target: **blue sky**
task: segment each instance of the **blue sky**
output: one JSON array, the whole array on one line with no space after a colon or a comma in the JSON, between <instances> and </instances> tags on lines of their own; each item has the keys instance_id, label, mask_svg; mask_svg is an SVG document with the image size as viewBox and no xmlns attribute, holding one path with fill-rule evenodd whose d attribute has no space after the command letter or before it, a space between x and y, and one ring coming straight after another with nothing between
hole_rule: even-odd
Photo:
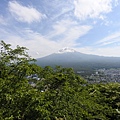
<instances>
[{"instance_id":1,"label":"blue sky","mask_svg":"<svg viewBox=\"0 0 120 120\"><path fill-rule=\"evenodd\" d=\"M120 57L120 0L0 0L0 40L4 40L7 43L11 43L13 48L17 45L24 46L29 49L29 53L32 57L37 58L45 56L58 51L60 49L67 47L72 48L78 51L83 53L99 55L106 56L116 56Z\"/></svg>"}]
</instances>

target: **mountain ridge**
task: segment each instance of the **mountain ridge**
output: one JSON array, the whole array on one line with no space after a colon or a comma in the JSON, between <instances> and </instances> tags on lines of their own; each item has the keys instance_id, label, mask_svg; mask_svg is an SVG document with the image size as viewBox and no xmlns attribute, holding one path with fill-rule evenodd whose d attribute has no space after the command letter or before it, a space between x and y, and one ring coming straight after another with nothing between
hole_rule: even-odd
<instances>
[{"instance_id":1,"label":"mountain ridge","mask_svg":"<svg viewBox=\"0 0 120 120\"><path fill-rule=\"evenodd\" d=\"M69 48L65 48L61 50L60 50L56 53L51 54L47 56L40 58L38 58L36 64L37 64L43 67L47 66L51 66L53 67L57 65L59 65L65 67L72 67L74 69L78 70L82 68L85 69L85 68L89 69L88 68L92 69L103 68L111 68L115 67L116 68L120 68L120 57L112 57L102 56L87 54L82 53L74 50L74 49Z\"/></svg>"}]
</instances>

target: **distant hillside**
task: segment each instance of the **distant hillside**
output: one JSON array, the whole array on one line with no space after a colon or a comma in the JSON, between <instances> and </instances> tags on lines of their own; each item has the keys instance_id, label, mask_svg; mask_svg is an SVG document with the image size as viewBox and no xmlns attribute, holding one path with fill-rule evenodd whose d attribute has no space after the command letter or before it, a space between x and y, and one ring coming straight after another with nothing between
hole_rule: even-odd
<instances>
[{"instance_id":1,"label":"distant hillside","mask_svg":"<svg viewBox=\"0 0 120 120\"><path fill-rule=\"evenodd\" d=\"M120 58L118 57L106 57L94 55L84 54L76 51L72 49L66 48L61 50L60 50L56 53L54 53L45 57L42 58L38 58L36 63L41 66L43 67L46 66L51 66L53 67L57 65L60 65L64 67L71 67L75 69L73 70L80 70L91 69L108 68L119 68L120 66Z\"/></svg>"}]
</instances>

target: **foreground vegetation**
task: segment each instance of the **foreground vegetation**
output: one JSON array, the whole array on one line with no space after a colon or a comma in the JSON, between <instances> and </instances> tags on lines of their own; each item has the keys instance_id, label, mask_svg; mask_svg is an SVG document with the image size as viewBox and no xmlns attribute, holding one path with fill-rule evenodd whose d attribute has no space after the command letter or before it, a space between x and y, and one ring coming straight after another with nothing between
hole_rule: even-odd
<instances>
[{"instance_id":1,"label":"foreground vegetation","mask_svg":"<svg viewBox=\"0 0 120 120\"><path fill-rule=\"evenodd\" d=\"M17 46L15 49L12 49L10 44L7 44L3 41L1 41L0 62L0 119L3 120L120 120L120 83L94 84L90 84L86 82L83 78L75 74L71 68L63 68L58 66L54 69L48 66L44 68L42 68L30 62L34 60L29 57L26 51L27 49L24 47ZM31 78L28 79L26 76L32 75L30 74L37 74L41 80L38 80ZM34 87L29 84L31 82L35 83Z\"/></svg>"}]
</instances>

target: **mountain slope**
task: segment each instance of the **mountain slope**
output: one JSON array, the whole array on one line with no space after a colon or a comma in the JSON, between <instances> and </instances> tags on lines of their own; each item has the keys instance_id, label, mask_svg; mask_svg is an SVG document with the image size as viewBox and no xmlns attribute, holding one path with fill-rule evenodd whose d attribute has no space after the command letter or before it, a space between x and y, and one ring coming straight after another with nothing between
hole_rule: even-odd
<instances>
[{"instance_id":1,"label":"mountain slope","mask_svg":"<svg viewBox=\"0 0 120 120\"><path fill-rule=\"evenodd\" d=\"M43 67L46 66L51 66L53 67L57 65L60 65L64 67L72 67L77 70L82 69L80 68L86 69L91 68L89 69L104 68L109 68L116 67L114 68L120 67L120 58L118 57L106 57L94 55L84 54L76 51L72 49L65 48L61 50L60 50L56 53L54 53L45 57L37 59L37 64Z\"/></svg>"}]
</instances>

